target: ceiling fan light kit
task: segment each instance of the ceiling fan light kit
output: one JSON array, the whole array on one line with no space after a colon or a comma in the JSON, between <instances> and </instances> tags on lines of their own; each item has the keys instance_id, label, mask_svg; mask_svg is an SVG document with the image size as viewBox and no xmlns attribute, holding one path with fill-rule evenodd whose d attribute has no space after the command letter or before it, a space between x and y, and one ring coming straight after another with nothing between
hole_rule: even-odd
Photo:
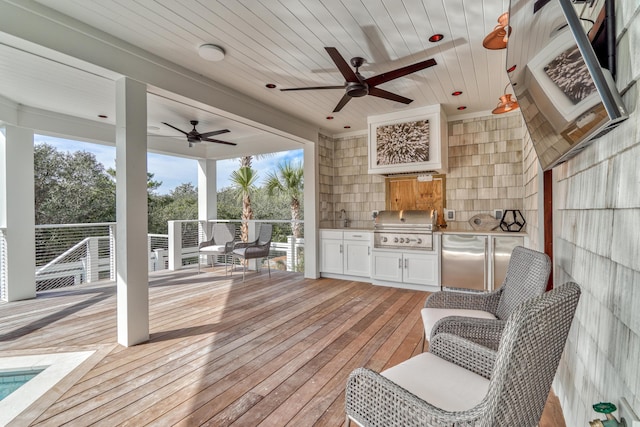
<instances>
[{"instance_id":1,"label":"ceiling fan light kit","mask_svg":"<svg viewBox=\"0 0 640 427\"><path fill-rule=\"evenodd\" d=\"M225 52L223 48L219 46L212 44L204 44L198 47L198 52L199 56L207 61L211 61L215 62L223 60L225 56Z\"/></svg>"},{"instance_id":2,"label":"ceiling fan light kit","mask_svg":"<svg viewBox=\"0 0 640 427\"><path fill-rule=\"evenodd\" d=\"M310 90L331 89L344 89L345 93L332 112L338 112L354 97L362 97L368 95L403 103L409 105L413 100L391 92L375 87L381 84L433 66L437 64L434 59L430 59L417 63L373 76L365 79L359 72L359 67L366 62L364 58L360 57L355 57L350 60L351 65L355 70L352 69L340 53L333 47L324 47L338 69L344 77L345 81L343 85L308 87L279 89L283 91Z\"/></svg>"},{"instance_id":3,"label":"ceiling fan light kit","mask_svg":"<svg viewBox=\"0 0 640 427\"><path fill-rule=\"evenodd\" d=\"M494 30L485 37L483 41L483 45L486 49L493 50L497 50L506 48L509 36L511 32L511 28L509 25L509 13L505 12L497 19L499 25L495 26Z\"/></svg>"}]
</instances>

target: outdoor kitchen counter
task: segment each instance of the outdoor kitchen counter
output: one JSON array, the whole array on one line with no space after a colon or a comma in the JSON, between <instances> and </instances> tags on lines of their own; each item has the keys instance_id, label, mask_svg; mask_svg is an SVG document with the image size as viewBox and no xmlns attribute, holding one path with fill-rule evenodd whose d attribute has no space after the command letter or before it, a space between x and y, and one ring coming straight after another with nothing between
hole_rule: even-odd
<instances>
[{"instance_id":1,"label":"outdoor kitchen counter","mask_svg":"<svg viewBox=\"0 0 640 427\"><path fill-rule=\"evenodd\" d=\"M475 230L448 228L443 229L440 228L434 231L434 233L449 234L465 234L488 235L501 235L524 236L528 235L525 231L515 232L511 232L503 231L499 229L489 231Z\"/></svg>"}]
</instances>

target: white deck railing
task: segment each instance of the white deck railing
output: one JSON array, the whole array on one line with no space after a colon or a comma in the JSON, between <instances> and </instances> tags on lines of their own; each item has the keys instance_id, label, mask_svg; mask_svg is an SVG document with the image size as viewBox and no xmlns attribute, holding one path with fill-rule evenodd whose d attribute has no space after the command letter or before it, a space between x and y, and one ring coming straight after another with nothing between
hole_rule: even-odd
<instances>
[{"instance_id":1,"label":"white deck railing","mask_svg":"<svg viewBox=\"0 0 640 427\"><path fill-rule=\"evenodd\" d=\"M115 280L116 271L115 240L115 223L39 225L35 229L36 266L35 277L37 291L59 288L103 280ZM176 270L207 260L199 258L198 249L199 243L208 239L214 222L233 222L238 224L236 240L240 240L240 221L208 221L186 220L184 221L169 221L169 231L167 235L152 234L148 235L149 271L155 271L167 269ZM291 237L291 221L282 220L249 221L249 236L252 240L256 234L260 223L269 223L274 225L274 234L269 259L273 267L293 271L304 271L304 239ZM6 229L0 227L0 300L7 300L6 264L7 250L5 239Z\"/></svg>"}]
</instances>

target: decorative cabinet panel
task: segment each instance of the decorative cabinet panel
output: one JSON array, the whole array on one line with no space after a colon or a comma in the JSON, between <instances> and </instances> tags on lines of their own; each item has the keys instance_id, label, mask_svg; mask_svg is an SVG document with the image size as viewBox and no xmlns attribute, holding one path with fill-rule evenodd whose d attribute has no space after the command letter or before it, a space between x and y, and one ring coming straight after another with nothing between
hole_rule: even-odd
<instances>
[{"instance_id":1,"label":"decorative cabinet panel","mask_svg":"<svg viewBox=\"0 0 640 427\"><path fill-rule=\"evenodd\" d=\"M446 115L439 104L406 111L396 112L368 117L369 135L369 163L368 173L373 174L388 174L414 172L428 172L447 173L447 158L448 136Z\"/></svg>"}]
</instances>

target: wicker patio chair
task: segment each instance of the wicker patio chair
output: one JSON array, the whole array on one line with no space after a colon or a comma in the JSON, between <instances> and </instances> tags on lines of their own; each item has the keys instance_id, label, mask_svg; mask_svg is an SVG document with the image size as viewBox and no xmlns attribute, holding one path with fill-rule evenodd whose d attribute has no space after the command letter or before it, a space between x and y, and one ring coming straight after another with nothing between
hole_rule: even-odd
<instances>
[{"instance_id":1,"label":"wicker patio chair","mask_svg":"<svg viewBox=\"0 0 640 427\"><path fill-rule=\"evenodd\" d=\"M271 224L261 224L259 229L258 238L252 242L235 242L231 253L234 260L236 258L245 261L249 259L267 258L269 253L272 237L273 228ZM247 263L244 262L243 271L243 280L244 282ZM267 264L270 278L270 265L268 261ZM233 266L231 272L233 273Z\"/></svg>"},{"instance_id":2,"label":"wicker patio chair","mask_svg":"<svg viewBox=\"0 0 640 427\"><path fill-rule=\"evenodd\" d=\"M233 248L233 242L235 237L236 227L234 224L226 223L215 223L213 226L212 238L209 240L199 244L198 259L198 272L200 272L200 254L207 255L207 266L208 262L209 256L215 256L224 255L225 263L225 276L227 273L227 257L231 252Z\"/></svg>"},{"instance_id":3,"label":"wicker patio chair","mask_svg":"<svg viewBox=\"0 0 640 427\"><path fill-rule=\"evenodd\" d=\"M347 425L352 422L365 427L456 426L492 427L499 426L538 426L565 344L580 295L580 288L574 283L567 283L521 304L507 320L497 352L455 335L444 333L433 337L429 350L380 373L364 368L358 368L350 374L346 388L346 403Z\"/></svg>"},{"instance_id":4,"label":"wicker patio chair","mask_svg":"<svg viewBox=\"0 0 640 427\"><path fill-rule=\"evenodd\" d=\"M421 313L425 331L425 341L436 334L446 332L461 336L488 347L496 349L501 332L508 317L519 304L544 292L546 287L551 268L550 258L544 253L518 246L513 250L502 287L490 293L474 292L442 291L431 294L426 300Z\"/></svg>"}]
</instances>

